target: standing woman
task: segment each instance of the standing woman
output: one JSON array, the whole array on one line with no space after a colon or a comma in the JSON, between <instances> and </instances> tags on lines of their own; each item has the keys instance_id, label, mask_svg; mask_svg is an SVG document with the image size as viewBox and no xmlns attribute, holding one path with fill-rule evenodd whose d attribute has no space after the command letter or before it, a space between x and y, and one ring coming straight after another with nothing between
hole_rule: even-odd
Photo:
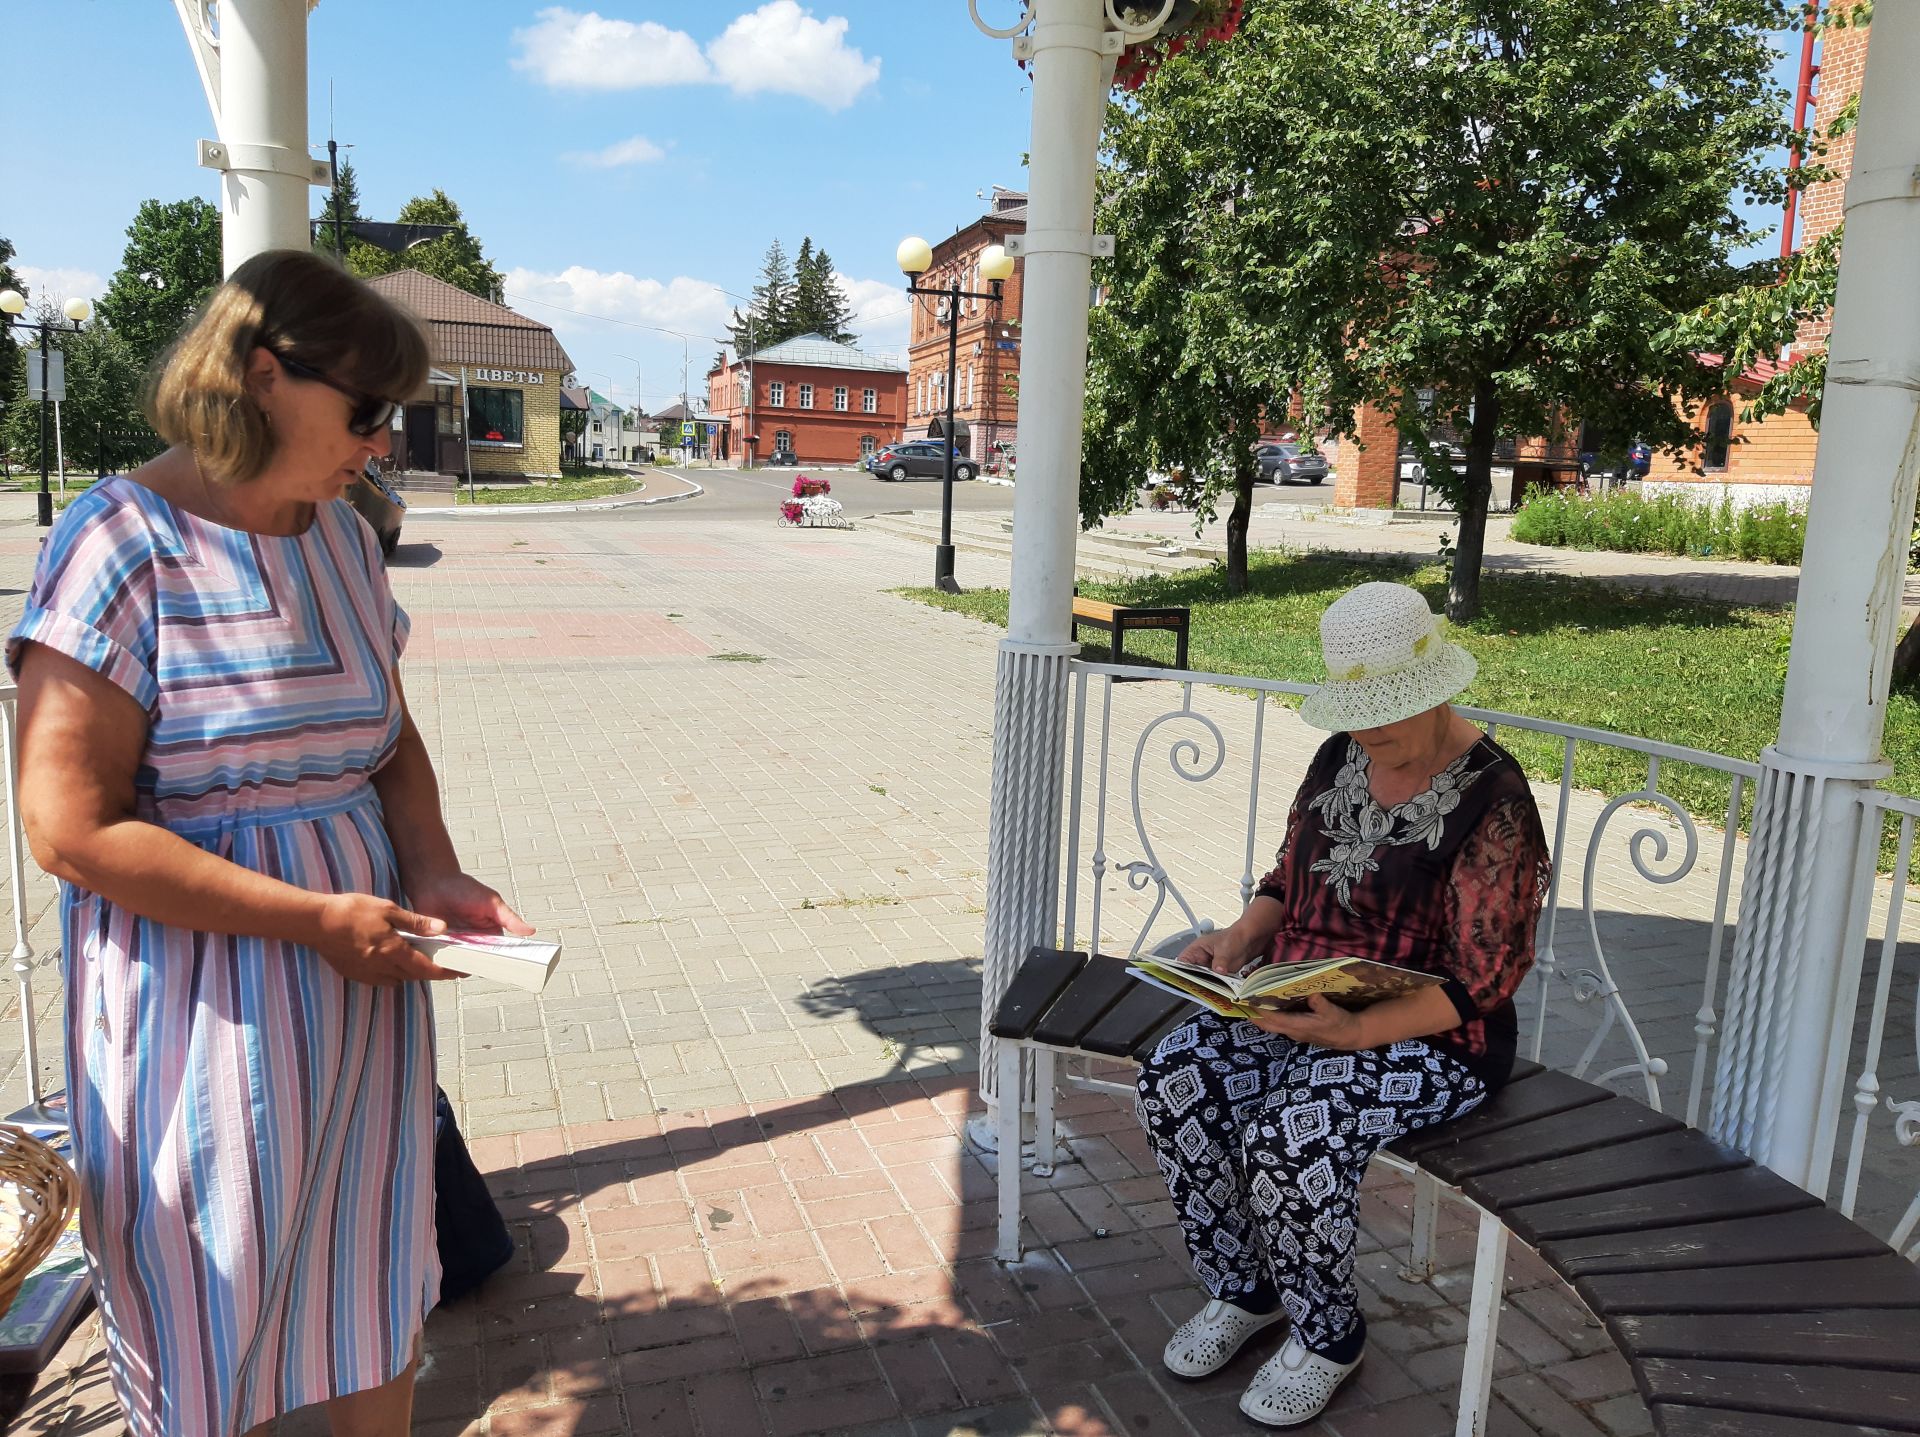
<instances>
[{"instance_id":1,"label":"standing woman","mask_svg":"<svg viewBox=\"0 0 1920 1437\"><path fill-rule=\"evenodd\" d=\"M434 1032L427 980L450 977L404 938L452 926L530 931L493 890L462 872L441 816L436 779L396 675L409 624L391 596L374 535L344 497L369 458L385 454L395 402L425 380L429 354L413 320L325 258L282 250L249 259L213 295L158 370L149 412L171 449L134 473L100 482L70 506L45 543L25 613L6 650L21 690L21 810L35 859L62 882L69 1085L85 1244L104 1318L111 1376L135 1437L234 1437L296 1407L325 1401L334 1433L394 1437L408 1430L420 1328L439 1291L432 1206Z\"/></svg>"}]
</instances>

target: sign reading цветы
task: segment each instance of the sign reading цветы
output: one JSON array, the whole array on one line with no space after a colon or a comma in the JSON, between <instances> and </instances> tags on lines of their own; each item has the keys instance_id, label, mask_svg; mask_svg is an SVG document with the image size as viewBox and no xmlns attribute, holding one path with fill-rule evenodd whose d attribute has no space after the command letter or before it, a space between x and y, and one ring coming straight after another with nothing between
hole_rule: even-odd
<instances>
[{"instance_id":1,"label":"sign reading \u0446\u0432\u0435\u0442\u044b","mask_svg":"<svg viewBox=\"0 0 1920 1437\"><path fill-rule=\"evenodd\" d=\"M541 372L488 368L477 368L469 371L473 380L481 382L508 383L518 383L528 385L540 385L544 383L544 376Z\"/></svg>"}]
</instances>

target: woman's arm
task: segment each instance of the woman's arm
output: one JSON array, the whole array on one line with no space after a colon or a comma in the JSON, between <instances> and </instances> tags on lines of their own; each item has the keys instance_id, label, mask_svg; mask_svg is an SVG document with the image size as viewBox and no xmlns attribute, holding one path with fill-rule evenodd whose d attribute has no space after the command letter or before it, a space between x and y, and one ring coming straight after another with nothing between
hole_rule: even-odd
<instances>
[{"instance_id":1,"label":"woman's arm","mask_svg":"<svg viewBox=\"0 0 1920 1437\"><path fill-rule=\"evenodd\" d=\"M129 693L92 669L59 651L32 642L20 657L20 795L23 824L34 859L50 874L149 920L192 930L248 936L310 945L347 977L376 984L453 975L429 962L399 936L398 930L437 931L438 924L369 894L317 894L241 867L135 816L135 781L149 732L147 715Z\"/></svg>"},{"instance_id":2,"label":"woman's arm","mask_svg":"<svg viewBox=\"0 0 1920 1437\"><path fill-rule=\"evenodd\" d=\"M386 827L395 851L402 888L410 903L458 928L528 935L534 931L495 890L464 873L445 824L436 777L429 754L409 711L396 665L390 676L401 705L401 730L393 753L372 778L381 799Z\"/></svg>"}]
</instances>

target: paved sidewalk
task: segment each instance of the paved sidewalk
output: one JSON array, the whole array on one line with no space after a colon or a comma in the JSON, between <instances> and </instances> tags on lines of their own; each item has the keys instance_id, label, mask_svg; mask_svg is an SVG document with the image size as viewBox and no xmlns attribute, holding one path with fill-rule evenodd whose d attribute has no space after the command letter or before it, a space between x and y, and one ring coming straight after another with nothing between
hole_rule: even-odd
<instances>
[{"instance_id":1,"label":"paved sidewalk","mask_svg":"<svg viewBox=\"0 0 1920 1437\"><path fill-rule=\"evenodd\" d=\"M1126 1104L1094 1094L1063 1102L1071 1160L1045 1183L1028 1177L1031 1257L1009 1272L990 1259L991 1167L957 1137L974 1086L996 630L886 594L925 580L925 549L873 530L813 531L704 519L695 503L531 521L412 518L392 578L415 623L405 667L409 697L439 767L449 822L472 870L502 885L539 927L564 935L568 953L542 998L474 982L438 987L442 1077L513 1221L520 1249L511 1275L430 1321L417 1431L428 1434L604 1433L1127 1434L1131 1437L1258 1431L1234 1410L1245 1367L1190 1387L1159 1371L1157 1349L1196 1301L1167 1203ZM1433 1286L1401 1283L1390 1248L1405 1241L1407 1189L1376 1172L1364 1202L1363 1294L1375 1339L1366 1365L1309 1437L1425 1437L1450 1431L1463 1331L1465 1233L1452 1231ZM1569 1292L1521 1257L1503 1335L1493 1433L1636 1437L1650 1427L1621 1362ZM1691 1051L1691 960L1715 877L1708 864L1665 890L1604 876L1605 936L1644 958L1650 1040L1661 1053ZM43 1378L19 1431L117 1433L91 1320ZM1216 916L1234 902L1240 857L1224 853L1235 796L1181 794L1189 821L1158 850L1170 869L1211 876L1200 898ZM0 575L16 614L39 537L0 508ZM1270 762L1297 774L1319 737L1277 708L1268 721ZM17 999L0 1006L0 1083L22 1087ZM1596 1016L1569 1003L1547 1056L1576 1055ZM30 916L35 950L53 952L52 885L35 878ZM43 1042L57 1045L57 990L45 969L35 993ZM1006 583L1003 559L967 555L967 583ZM1160 685L1133 685L1126 700L1144 714L1171 701ZM1110 923L1140 900L1109 877ZM1581 833L1602 801L1575 795ZM1564 964L1592 957L1569 935Z\"/></svg>"}]
</instances>

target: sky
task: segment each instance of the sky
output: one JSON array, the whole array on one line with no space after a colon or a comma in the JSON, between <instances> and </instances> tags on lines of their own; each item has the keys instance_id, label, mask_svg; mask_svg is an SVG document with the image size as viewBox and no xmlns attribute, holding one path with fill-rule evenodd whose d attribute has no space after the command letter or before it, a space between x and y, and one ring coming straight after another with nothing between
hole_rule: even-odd
<instances>
[{"instance_id":1,"label":"sky","mask_svg":"<svg viewBox=\"0 0 1920 1437\"><path fill-rule=\"evenodd\" d=\"M893 251L909 233L937 241L984 212L979 192L1024 186L1031 92L1007 45L974 29L964 0L578 0L322 0L309 19L309 135L322 159L330 126L356 170L364 215L389 220L410 197L443 187L506 278L509 305L554 327L586 384L653 412L680 398L685 362L697 396L736 302L721 291L750 292L771 239L793 255L806 235L826 249L847 285L861 347L904 356L909 305ZM168 0L6 0L9 51L35 61L9 67L0 225L36 295L96 297L119 264L128 225L143 199L219 198L217 173L197 168L195 144L215 131L181 23ZM979 0L982 17L1004 25L1018 12L1013 0Z\"/></svg>"},{"instance_id":2,"label":"sky","mask_svg":"<svg viewBox=\"0 0 1920 1437\"><path fill-rule=\"evenodd\" d=\"M861 347L904 356L908 308L893 250L910 233L936 242L979 216L992 185L1024 189L1031 92L1007 45L977 32L962 0L651 0L322 0L309 19L309 137L321 157L330 131L355 167L365 216L391 220L405 200L439 186L455 200L506 281L509 305L554 327L583 380L618 402L656 411L680 397L686 368L696 396L739 296L751 290L771 239L796 252L804 235L829 252L852 300ZM0 189L0 226L37 298L96 297L119 264L126 228L143 199L219 198L217 174L196 167L195 143L215 130L175 7L164 0L6 0L12 65L0 125L8 165ZM989 23L1011 23L1017 0L978 0ZM1790 86L1793 62L1784 54L1777 78Z\"/></svg>"}]
</instances>

